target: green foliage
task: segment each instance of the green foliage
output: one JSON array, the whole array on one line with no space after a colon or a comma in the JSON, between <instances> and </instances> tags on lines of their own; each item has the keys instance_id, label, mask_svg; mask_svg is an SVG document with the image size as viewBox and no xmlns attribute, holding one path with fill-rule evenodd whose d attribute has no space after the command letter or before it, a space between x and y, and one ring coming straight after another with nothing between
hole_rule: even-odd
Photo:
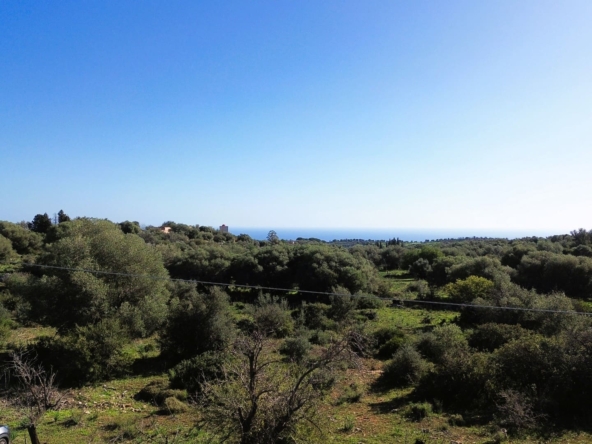
<instances>
[{"instance_id":1,"label":"green foliage","mask_svg":"<svg viewBox=\"0 0 592 444\"><path fill-rule=\"evenodd\" d=\"M17 256L12 247L12 244L9 239L0 234L0 264L4 263L8 263Z\"/></svg>"},{"instance_id":2,"label":"green foliage","mask_svg":"<svg viewBox=\"0 0 592 444\"><path fill-rule=\"evenodd\" d=\"M338 287L333 289L333 292L337 293L337 295L330 295L330 308L327 314L329 318L337 322L346 323L353 315L354 311L357 307L357 301L354 297L350 295L346 288Z\"/></svg>"},{"instance_id":3,"label":"green foliage","mask_svg":"<svg viewBox=\"0 0 592 444\"><path fill-rule=\"evenodd\" d=\"M6 344L6 340L8 339L13 323L8 310L4 308L4 306L0 304L0 348L4 348Z\"/></svg>"},{"instance_id":4,"label":"green foliage","mask_svg":"<svg viewBox=\"0 0 592 444\"><path fill-rule=\"evenodd\" d=\"M65 214L63 210L60 210L58 213L58 223L61 223L70 221L72 219L66 214Z\"/></svg>"},{"instance_id":5,"label":"green foliage","mask_svg":"<svg viewBox=\"0 0 592 444\"><path fill-rule=\"evenodd\" d=\"M105 319L96 324L76 328L63 336L51 337L44 337L32 348L46 368L52 368L57 371L58 377L63 385L81 385L85 383L102 381L125 375L130 372L133 358L124 348L129 341L128 336L117 320Z\"/></svg>"},{"instance_id":6,"label":"green foliage","mask_svg":"<svg viewBox=\"0 0 592 444\"><path fill-rule=\"evenodd\" d=\"M430 288L428 282L421 279L410 283L407 287L406 292L413 292L417 294L418 299L422 300L427 298L430 294Z\"/></svg>"},{"instance_id":7,"label":"green foliage","mask_svg":"<svg viewBox=\"0 0 592 444\"><path fill-rule=\"evenodd\" d=\"M128 234L138 234L142 231L139 223L137 222L136 222L125 221L118 224L123 233Z\"/></svg>"},{"instance_id":8,"label":"green foliage","mask_svg":"<svg viewBox=\"0 0 592 444\"><path fill-rule=\"evenodd\" d=\"M410 275L418 279L426 279L432 271L432 268L429 261L423 258L419 258L418 260L412 263L409 267L409 271Z\"/></svg>"},{"instance_id":9,"label":"green foliage","mask_svg":"<svg viewBox=\"0 0 592 444\"><path fill-rule=\"evenodd\" d=\"M417 384L426 373L428 369L428 364L421 356L419 352L411 345L403 345L397 351L389 362L385 365L382 377L382 382L387 385L399 387Z\"/></svg>"},{"instance_id":10,"label":"green foliage","mask_svg":"<svg viewBox=\"0 0 592 444\"><path fill-rule=\"evenodd\" d=\"M356 298L357 303L356 308L359 309L378 309L382 308L386 305L385 301L377 297L373 296L361 296Z\"/></svg>"},{"instance_id":11,"label":"green foliage","mask_svg":"<svg viewBox=\"0 0 592 444\"><path fill-rule=\"evenodd\" d=\"M581 298L588 297L592 294L592 258L584 256L577 256L559 254L541 251L528 254L523 257L518 267L516 282L528 288L534 288L540 292L548 293L552 291L564 291L568 296Z\"/></svg>"},{"instance_id":12,"label":"green foliage","mask_svg":"<svg viewBox=\"0 0 592 444\"><path fill-rule=\"evenodd\" d=\"M189 406L175 397L169 397L164 400L163 412L170 414L178 414L186 412L189 410Z\"/></svg>"},{"instance_id":13,"label":"green foliage","mask_svg":"<svg viewBox=\"0 0 592 444\"><path fill-rule=\"evenodd\" d=\"M161 344L162 353L174 361L180 361L184 359L188 359L207 351L221 350L230 343L234 335L234 325L229 306L228 296L223 291L216 287L212 288L210 292L201 294L197 292L195 286L189 286L181 298L174 298L171 302L169 314L159 340Z\"/></svg>"},{"instance_id":14,"label":"green foliage","mask_svg":"<svg viewBox=\"0 0 592 444\"><path fill-rule=\"evenodd\" d=\"M293 331L294 323L286 300L266 294L258 296L257 303L252 308L252 314L255 326L262 333L280 338L288 336Z\"/></svg>"},{"instance_id":15,"label":"green foliage","mask_svg":"<svg viewBox=\"0 0 592 444\"><path fill-rule=\"evenodd\" d=\"M430 245L426 245L419 248L409 250L404 254L401 265L403 269L408 269L416 262L421 259L425 260L430 266L436 259L444 256L443 252L438 248Z\"/></svg>"},{"instance_id":16,"label":"green foliage","mask_svg":"<svg viewBox=\"0 0 592 444\"><path fill-rule=\"evenodd\" d=\"M10 240L12 244L12 248L19 254L23 255L28 254L32 254L38 252L42 246L43 238L41 234L31 231L17 224L3 221L0 221L0 234Z\"/></svg>"},{"instance_id":17,"label":"green foliage","mask_svg":"<svg viewBox=\"0 0 592 444\"><path fill-rule=\"evenodd\" d=\"M486 323L478 326L469 336L469 345L474 348L480 351L492 352L511 341L519 339L531 333L530 331L523 328L519 325L512 325L492 323Z\"/></svg>"},{"instance_id":18,"label":"green foliage","mask_svg":"<svg viewBox=\"0 0 592 444\"><path fill-rule=\"evenodd\" d=\"M418 350L429 360L435 363L442 363L446 354L453 354L463 352L468 350L468 342L460 327L453 324L448 324L435 327L432 332L425 333L420 336L417 345Z\"/></svg>"},{"instance_id":19,"label":"green foliage","mask_svg":"<svg viewBox=\"0 0 592 444\"><path fill-rule=\"evenodd\" d=\"M59 224L51 233L55 240L47 246L47 252L40 257L38 262L45 265L107 272L106 274L54 269L41 269L43 276L39 278L31 277L22 285L15 288L30 305L32 320L57 327L62 331L70 330L79 325L88 325L110 317L117 317L121 311L127 322L131 315L134 319L133 327L130 331L134 336L149 335L156 331L162 323L169 294L164 279L167 275L160 255L136 235L124 234L117 225L101 220L79 219Z\"/></svg>"},{"instance_id":20,"label":"green foliage","mask_svg":"<svg viewBox=\"0 0 592 444\"><path fill-rule=\"evenodd\" d=\"M372 337L374 349L376 350L375 355L377 358L384 359L390 359L399 349L404 344L409 341L406 335L401 329L389 327L385 327L380 329L373 333Z\"/></svg>"},{"instance_id":21,"label":"green foliage","mask_svg":"<svg viewBox=\"0 0 592 444\"><path fill-rule=\"evenodd\" d=\"M405 250L401 246L395 245L397 246L390 246L385 249L381 250L382 261L383 267L387 270L395 270L401 268L403 256Z\"/></svg>"},{"instance_id":22,"label":"green foliage","mask_svg":"<svg viewBox=\"0 0 592 444\"><path fill-rule=\"evenodd\" d=\"M295 362L302 363L307 358L311 348L311 345L308 339L303 335L299 335L295 337L286 338L280 348L280 353L287 356L290 360Z\"/></svg>"},{"instance_id":23,"label":"green foliage","mask_svg":"<svg viewBox=\"0 0 592 444\"><path fill-rule=\"evenodd\" d=\"M52 225L51 219L49 217L47 213L42 214L38 214L34 217L33 221L28 224L28 228L32 231L39 233L46 234L49 229Z\"/></svg>"},{"instance_id":24,"label":"green foliage","mask_svg":"<svg viewBox=\"0 0 592 444\"><path fill-rule=\"evenodd\" d=\"M422 403L412 403L407 406L405 414L409 418L414 421L420 421L428 417L432 414L432 405L426 401Z\"/></svg>"},{"instance_id":25,"label":"green foliage","mask_svg":"<svg viewBox=\"0 0 592 444\"><path fill-rule=\"evenodd\" d=\"M461 314L461 322L467 324L481 324L488 323L519 324L528 329L542 332L550 335L566 329L575 322L575 313L571 316L566 313L551 313L531 311L501 310L472 308L463 310ZM508 282L501 281L496 284L488 299L477 298L472 302L476 305L490 305L504 307L521 307L531 309L557 311L573 311L574 307L571 300L561 293L554 293L547 295L539 295L533 290L528 290Z\"/></svg>"},{"instance_id":26,"label":"green foliage","mask_svg":"<svg viewBox=\"0 0 592 444\"><path fill-rule=\"evenodd\" d=\"M471 276L477 276L482 277L494 282L501 281L509 281L513 271L510 267L504 267L497 258L485 257L480 257L468 260L452 266L447 273L447 282L456 282L454 281L465 279Z\"/></svg>"},{"instance_id":27,"label":"green foliage","mask_svg":"<svg viewBox=\"0 0 592 444\"><path fill-rule=\"evenodd\" d=\"M188 393L200 393L204 383L218 379L222 376L223 366L227 358L224 353L207 351L193 358L187 360L183 360L169 371L169 379L171 388L176 389L186 389Z\"/></svg>"},{"instance_id":28,"label":"green foliage","mask_svg":"<svg viewBox=\"0 0 592 444\"><path fill-rule=\"evenodd\" d=\"M428 373L420 382L417 388L417 394L428 398L440 400L448 408L460 408L465 409L482 407L488 403L488 396L487 385L491 378L491 365L487 355L478 353L472 353L467 349L457 349L443 354L433 370Z\"/></svg>"},{"instance_id":29,"label":"green foliage","mask_svg":"<svg viewBox=\"0 0 592 444\"><path fill-rule=\"evenodd\" d=\"M327 328L329 319L328 319L327 315L330 309L329 305L319 303L315 303L309 304L304 302L301 307L302 318L304 319L304 325L308 328L312 330L323 330Z\"/></svg>"},{"instance_id":30,"label":"green foliage","mask_svg":"<svg viewBox=\"0 0 592 444\"><path fill-rule=\"evenodd\" d=\"M454 302L465 303L470 302L477 298L481 298L485 299L488 298L490 293L494 287L494 283L487 279L477 276L470 276L465 279L460 279L453 283L446 285L444 289Z\"/></svg>"}]
</instances>

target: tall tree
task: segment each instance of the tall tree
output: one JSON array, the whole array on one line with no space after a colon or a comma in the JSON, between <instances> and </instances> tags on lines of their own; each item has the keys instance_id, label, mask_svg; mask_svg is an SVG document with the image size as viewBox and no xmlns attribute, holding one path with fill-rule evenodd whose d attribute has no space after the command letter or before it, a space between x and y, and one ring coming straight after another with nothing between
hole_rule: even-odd
<instances>
[{"instance_id":1,"label":"tall tree","mask_svg":"<svg viewBox=\"0 0 592 444\"><path fill-rule=\"evenodd\" d=\"M66 222L71 220L71 218L66 214L65 214L63 210L60 210L58 213L58 223Z\"/></svg>"},{"instance_id":2,"label":"tall tree","mask_svg":"<svg viewBox=\"0 0 592 444\"><path fill-rule=\"evenodd\" d=\"M267 236L267 241L273 244L276 244L280 242L280 240L277 234L274 230L270 230Z\"/></svg>"},{"instance_id":3,"label":"tall tree","mask_svg":"<svg viewBox=\"0 0 592 444\"><path fill-rule=\"evenodd\" d=\"M29 229L32 231L45 234L51 226L52 222L47 213L42 214L38 214L34 217L33 221L28 224Z\"/></svg>"}]
</instances>

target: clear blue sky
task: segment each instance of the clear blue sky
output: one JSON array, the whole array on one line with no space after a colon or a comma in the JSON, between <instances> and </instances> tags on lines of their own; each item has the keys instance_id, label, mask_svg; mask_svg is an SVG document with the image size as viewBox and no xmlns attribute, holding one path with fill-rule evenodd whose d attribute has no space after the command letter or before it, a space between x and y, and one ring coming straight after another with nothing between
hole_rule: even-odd
<instances>
[{"instance_id":1,"label":"clear blue sky","mask_svg":"<svg viewBox=\"0 0 592 444\"><path fill-rule=\"evenodd\" d=\"M592 1L342 1L1 1L0 6L0 219L18 221L62 209L72 216L89 216L154 224L169 220L191 224L277 227L312 227L556 229L562 232L579 227L592 228Z\"/></svg>"}]
</instances>

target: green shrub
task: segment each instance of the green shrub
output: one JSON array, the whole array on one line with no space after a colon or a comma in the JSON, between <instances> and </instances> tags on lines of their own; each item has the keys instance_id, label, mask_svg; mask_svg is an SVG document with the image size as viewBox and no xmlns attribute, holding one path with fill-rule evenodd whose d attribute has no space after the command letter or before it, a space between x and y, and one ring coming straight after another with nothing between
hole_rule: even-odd
<instances>
[{"instance_id":1,"label":"green shrub","mask_svg":"<svg viewBox=\"0 0 592 444\"><path fill-rule=\"evenodd\" d=\"M303 362L308 355L311 348L311 344L307 338L301 335L294 337L285 339L280 349L280 353L287 356L291 360L295 362Z\"/></svg>"},{"instance_id":2,"label":"green shrub","mask_svg":"<svg viewBox=\"0 0 592 444\"><path fill-rule=\"evenodd\" d=\"M313 332L310 338L310 342L311 344L320 345L326 345L331 341L334 336L335 335L331 332L322 330L318 330L314 332Z\"/></svg>"},{"instance_id":3,"label":"green shrub","mask_svg":"<svg viewBox=\"0 0 592 444\"><path fill-rule=\"evenodd\" d=\"M417 294L418 299L426 299L430 294L430 290L428 282L424 280L418 280L410 283L407 287L406 292L413 292Z\"/></svg>"},{"instance_id":4,"label":"green shrub","mask_svg":"<svg viewBox=\"0 0 592 444\"><path fill-rule=\"evenodd\" d=\"M367 321L365 320L371 320L369 321L376 320L378 316L378 315L377 311L372 309L364 309L359 311L359 319L363 322Z\"/></svg>"},{"instance_id":5,"label":"green shrub","mask_svg":"<svg viewBox=\"0 0 592 444\"><path fill-rule=\"evenodd\" d=\"M201 392L203 382L219 379L222 375L223 367L227 357L221 352L204 352L204 353L188 360L183 360L169 371L169 379L171 388L178 389L185 389L190 393L197 393Z\"/></svg>"},{"instance_id":6,"label":"green shrub","mask_svg":"<svg viewBox=\"0 0 592 444\"><path fill-rule=\"evenodd\" d=\"M372 337L373 345L375 352L375 356L380 359L391 359L393 356L401 346L407 342L407 338L404 332L400 329L386 327L388 328L382 328L373 333Z\"/></svg>"},{"instance_id":7,"label":"green shrub","mask_svg":"<svg viewBox=\"0 0 592 444\"><path fill-rule=\"evenodd\" d=\"M392 359L385 365L382 376L382 382L390 386L403 386L412 385L418 383L422 377L426 374L428 368L427 364L416 349L412 345L407 345L401 347L394 355Z\"/></svg>"},{"instance_id":8,"label":"green shrub","mask_svg":"<svg viewBox=\"0 0 592 444\"><path fill-rule=\"evenodd\" d=\"M6 345L6 341L10 335L10 333L13 323L11 319L10 314L1 304L0 307L0 348L2 348Z\"/></svg>"},{"instance_id":9,"label":"green shrub","mask_svg":"<svg viewBox=\"0 0 592 444\"><path fill-rule=\"evenodd\" d=\"M465 303L470 302L477 298L488 298L494 287L494 283L490 280L479 276L470 276L467 278L458 280L454 283L447 284L444 289L454 302Z\"/></svg>"},{"instance_id":10,"label":"green shrub","mask_svg":"<svg viewBox=\"0 0 592 444\"><path fill-rule=\"evenodd\" d=\"M325 304L317 303L307 304L309 303L303 303L301 308L303 315L304 321L304 325L308 328L312 330L323 330L327 329L328 320L327 316L330 306Z\"/></svg>"},{"instance_id":11,"label":"green shrub","mask_svg":"<svg viewBox=\"0 0 592 444\"><path fill-rule=\"evenodd\" d=\"M337 406L344 403L355 403L360 402L364 392L363 387L356 383L352 383L343 390L336 402Z\"/></svg>"},{"instance_id":12,"label":"green shrub","mask_svg":"<svg viewBox=\"0 0 592 444\"><path fill-rule=\"evenodd\" d=\"M379 348L377 352L376 357L380 359L388 359L392 358L397 351L408 342L408 338L403 334L394 337L389 340Z\"/></svg>"},{"instance_id":13,"label":"green shrub","mask_svg":"<svg viewBox=\"0 0 592 444\"><path fill-rule=\"evenodd\" d=\"M491 323L481 325L477 326L475 330L469 335L469 345L481 351L486 351L491 352L499 348L512 340L518 339L530 333L530 331L524 329L519 325L512 325Z\"/></svg>"},{"instance_id":14,"label":"green shrub","mask_svg":"<svg viewBox=\"0 0 592 444\"><path fill-rule=\"evenodd\" d=\"M451 414L448 418L448 424L452 426L463 426L465 425L465 421L462 415L460 414Z\"/></svg>"},{"instance_id":15,"label":"green shrub","mask_svg":"<svg viewBox=\"0 0 592 444\"><path fill-rule=\"evenodd\" d=\"M328 312L328 317L337 322L345 322L349 320L357 306L357 302L355 298L348 293L344 293L345 289L338 288L333 291L341 295L337 296L333 295L330 296L330 308Z\"/></svg>"},{"instance_id":16,"label":"green shrub","mask_svg":"<svg viewBox=\"0 0 592 444\"><path fill-rule=\"evenodd\" d=\"M160 338L162 354L174 362L190 358L207 351L221 350L230 343L234 335L234 325L227 294L217 288L213 288L209 293L199 294L194 290L181 300L177 299L172 301L168 318Z\"/></svg>"},{"instance_id":17,"label":"green shrub","mask_svg":"<svg viewBox=\"0 0 592 444\"><path fill-rule=\"evenodd\" d=\"M429 417L432 413L432 405L426 401L422 403L412 403L408 405L406 409L405 414L408 418L414 421L420 421L425 418Z\"/></svg>"},{"instance_id":18,"label":"green shrub","mask_svg":"<svg viewBox=\"0 0 592 444\"><path fill-rule=\"evenodd\" d=\"M173 414L177 414L186 412L189 410L189 406L175 397L167 397L164 402L162 411L166 413Z\"/></svg>"},{"instance_id":19,"label":"green shrub","mask_svg":"<svg viewBox=\"0 0 592 444\"><path fill-rule=\"evenodd\" d=\"M432 332L422 334L418 340L417 347L424 357L433 362L438 363L442 361L443 356L447 353L453 353L468 349L468 342L461 329L456 325L450 324L435 327Z\"/></svg>"},{"instance_id":20,"label":"green shrub","mask_svg":"<svg viewBox=\"0 0 592 444\"><path fill-rule=\"evenodd\" d=\"M385 306L385 301L377 297L373 296L362 296L357 298L357 309L374 309L374 310L382 308Z\"/></svg>"},{"instance_id":21,"label":"green shrub","mask_svg":"<svg viewBox=\"0 0 592 444\"><path fill-rule=\"evenodd\" d=\"M94 325L79 327L63 336L42 338L32 348L46 368L52 367L56 371L61 383L68 385L80 385L85 383L103 381L123 376L130 373L133 360L133 356L123 348L130 342L126 332L115 319L106 319Z\"/></svg>"},{"instance_id":22,"label":"green shrub","mask_svg":"<svg viewBox=\"0 0 592 444\"><path fill-rule=\"evenodd\" d=\"M288 336L294 330L294 324L286 299L281 299L267 295L263 295L258 298L256 306L252 310L252 314L255 326L260 331L265 334L274 336L280 338Z\"/></svg>"},{"instance_id":23,"label":"green shrub","mask_svg":"<svg viewBox=\"0 0 592 444\"><path fill-rule=\"evenodd\" d=\"M448 407L474 408L486 405L490 402L488 397L489 383L493 381L492 374L492 365L488 355L481 353L472 353L468 350L457 349L443 354L440 358L438 363L420 382L416 389L417 393L428 399L438 399Z\"/></svg>"}]
</instances>

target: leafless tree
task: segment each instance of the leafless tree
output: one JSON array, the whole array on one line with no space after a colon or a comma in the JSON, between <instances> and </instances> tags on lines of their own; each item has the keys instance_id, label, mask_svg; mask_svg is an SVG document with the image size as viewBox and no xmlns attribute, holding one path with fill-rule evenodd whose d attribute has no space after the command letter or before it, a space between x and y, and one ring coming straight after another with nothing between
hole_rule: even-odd
<instances>
[{"instance_id":1,"label":"leafless tree","mask_svg":"<svg viewBox=\"0 0 592 444\"><path fill-rule=\"evenodd\" d=\"M24 351L12 352L8 370L10 375L16 379L18 388L14 403L24 408L27 412L29 423L27 427L32 444L40 444L37 434L36 427L37 422L47 410L53 410L58 409L62 399L62 395L57 388L56 381L56 373L51 370L47 370L41 365L37 363L36 358L29 356Z\"/></svg>"},{"instance_id":2,"label":"leafless tree","mask_svg":"<svg viewBox=\"0 0 592 444\"><path fill-rule=\"evenodd\" d=\"M239 336L231 349L231 358L224 368L222 381L204 381L201 401L204 407L203 420L204 424L221 437L222 442L236 442L242 444L272 444L295 434L298 423L307 422L318 428L315 420L316 408L333 384L336 372L345 362L358 364L357 356L352 350L352 342L357 342L359 338L355 333L348 333L321 350L303 363L287 362L279 357L276 349L277 343L257 331L249 336Z\"/></svg>"}]
</instances>

